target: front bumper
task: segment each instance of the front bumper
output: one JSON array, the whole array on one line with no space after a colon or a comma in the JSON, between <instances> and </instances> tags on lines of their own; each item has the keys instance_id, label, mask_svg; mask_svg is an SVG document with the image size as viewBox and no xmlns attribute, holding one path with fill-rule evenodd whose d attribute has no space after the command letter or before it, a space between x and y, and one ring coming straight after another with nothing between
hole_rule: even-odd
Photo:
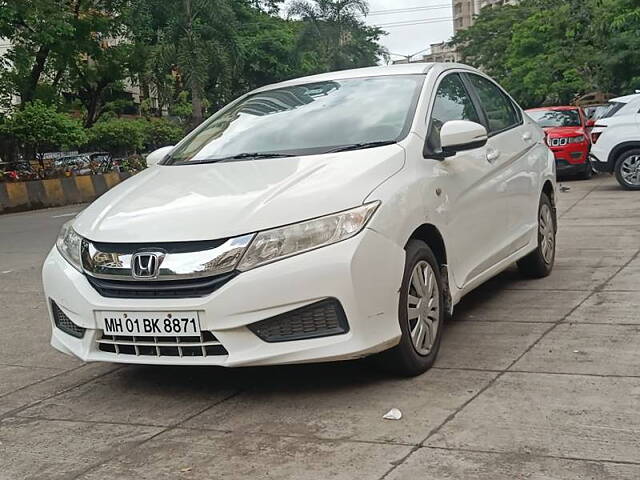
<instances>
[{"instance_id":1,"label":"front bumper","mask_svg":"<svg viewBox=\"0 0 640 480\"><path fill-rule=\"evenodd\" d=\"M572 144L558 147L550 147L550 148L554 155L556 163L556 169L558 174L578 174L584 172L585 168L585 165L589 163L589 152L588 145L584 144Z\"/></svg>"},{"instance_id":2,"label":"front bumper","mask_svg":"<svg viewBox=\"0 0 640 480\"><path fill-rule=\"evenodd\" d=\"M613 170L612 166L609 161L608 154L606 150L599 147L598 144L594 144L590 153L590 162L594 169L600 172L606 172L611 173Z\"/></svg>"},{"instance_id":3,"label":"front bumper","mask_svg":"<svg viewBox=\"0 0 640 480\"><path fill-rule=\"evenodd\" d=\"M576 175L584 172L586 167L584 163L580 164L570 164L564 160L560 160L556 159L556 169L557 175L561 176L566 175Z\"/></svg>"},{"instance_id":4,"label":"front bumper","mask_svg":"<svg viewBox=\"0 0 640 480\"><path fill-rule=\"evenodd\" d=\"M362 357L394 346L399 340L401 333L397 317L399 292L405 260L404 249L372 230L366 229L361 234L349 240L242 273L208 296L199 298L154 299L103 298L89 283L85 276L69 265L54 247L46 259L43 269L43 281L50 317L52 300L77 325L87 329L83 338L76 338L56 328L52 321L52 344L56 349L84 360L142 364L243 366L330 361ZM97 341L103 335L96 324L95 311L199 311L201 330L211 332L229 354L223 355L199 356L146 356L100 351ZM344 310L349 326L348 332L340 335L274 343L265 342L247 327L252 324L317 302L329 298L337 299Z\"/></svg>"}]
</instances>

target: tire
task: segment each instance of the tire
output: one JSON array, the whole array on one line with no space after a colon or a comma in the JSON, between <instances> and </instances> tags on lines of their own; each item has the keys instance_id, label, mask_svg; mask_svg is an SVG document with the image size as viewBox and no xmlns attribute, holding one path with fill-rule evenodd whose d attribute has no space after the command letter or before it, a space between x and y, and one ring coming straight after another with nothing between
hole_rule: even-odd
<instances>
[{"instance_id":1,"label":"tire","mask_svg":"<svg viewBox=\"0 0 640 480\"><path fill-rule=\"evenodd\" d=\"M628 190L640 190L640 149L635 149L623 153L616 162L615 169L615 175L617 180L622 187Z\"/></svg>"},{"instance_id":2,"label":"tire","mask_svg":"<svg viewBox=\"0 0 640 480\"><path fill-rule=\"evenodd\" d=\"M521 274L526 277L533 278L541 278L549 276L554 266L556 250L556 243L557 221L551 201L544 192L541 197L538 212L538 244L535 250L517 262L517 265Z\"/></svg>"},{"instance_id":3,"label":"tire","mask_svg":"<svg viewBox=\"0 0 640 480\"><path fill-rule=\"evenodd\" d=\"M444 290L440 268L434 254L425 242L412 240L407 244L405 268L400 292L398 316L402 334L400 342L396 347L378 356L378 362L381 367L398 375L408 377L420 375L432 367L439 352L445 316ZM428 274L427 279L417 284L421 272Z\"/></svg>"},{"instance_id":4,"label":"tire","mask_svg":"<svg viewBox=\"0 0 640 480\"><path fill-rule=\"evenodd\" d=\"M590 161L589 162L588 158L585 164L585 168L584 171L579 174L579 178L583 180L587 180L592 178L594 172L593 171Z\"/></svg>"}]
</instances>

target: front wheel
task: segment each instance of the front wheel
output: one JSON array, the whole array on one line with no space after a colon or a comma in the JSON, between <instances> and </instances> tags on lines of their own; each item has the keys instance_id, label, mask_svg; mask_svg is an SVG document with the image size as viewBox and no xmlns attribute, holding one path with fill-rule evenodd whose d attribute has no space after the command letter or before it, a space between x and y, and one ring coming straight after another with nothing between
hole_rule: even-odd
<instances>
[{"instance_id":1,"label":"front wheel","mask_svg":"<svg viewBox=\"0 0 640 480\"><path fill-rule=\"evenodd\" d=\"M629 190L640 190L640 148L623 153L616 163L615 170L616 178L621 186Z\"/></svg>"},{"instance_id":2,"label":"front wheel","mask_svg":"<svg viewBox=\"0 0 640 480\"><path fill-rule=\"evenodd\" d=\"M550 275L555 262L556 246L556 234L557 230L556 219L551 201L547 195L543 193L540 199L538 221L538 244L535 250L517 262L518 267L520 271L524 276L532 278L542 278Z\"/></svg>"},{"instance_id":3,"label":"front wheel","mask_svg":"<svg viewBox=\"0 0 640 480\"><path fill-rule=\"evenodd\" d=\"M445 313L443 283L439 266L434 254L427 244L421 241L411 240L407 246L405 269L400 292L398 317L402 334L400 342L396 347L380 355L379 359L382 367L402 376L416 376L430 369L434 363L440 347Z\"/></svg>"},{"instance_id":4,"label":"front wheel","mask_svg":"<svg viewBox=\"0 0 640 480\"><path fill-rule=\"evenodd\" d=\"M585 169L579 174L579 178L585 180L591 179L592 178L594 173L593 169L589 160L587 159L586 163L585 164Z\"/></svg>"}]
</instances>

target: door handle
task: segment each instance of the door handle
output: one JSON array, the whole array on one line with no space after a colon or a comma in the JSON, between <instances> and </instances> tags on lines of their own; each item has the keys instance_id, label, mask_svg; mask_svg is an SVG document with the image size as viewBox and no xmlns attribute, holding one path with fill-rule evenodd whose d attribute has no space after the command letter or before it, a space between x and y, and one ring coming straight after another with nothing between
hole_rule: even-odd
<instances>
[{"instance_id":1,"label":"door handle","mask_svg":"<svg viewBox=\"0 0 640 480\"><path fill-rule=\"evenodd\" d=\"M500 157L501 153L501 152L495 149L491 148L490 148L488 149L487 150L486 157L488 162L491 163L495 162Z\"/></svg>"},{"instance_id":2,"label":"door handle","mask_svg":"<svg viewBox=\"0 0 640 480\"><path fill-rule=\"evenodd\" d=\"M525 142L529 142L533 140L531 132L526 131L528 132L523 133L522 138Z\"/></svg>"}]
</instances>

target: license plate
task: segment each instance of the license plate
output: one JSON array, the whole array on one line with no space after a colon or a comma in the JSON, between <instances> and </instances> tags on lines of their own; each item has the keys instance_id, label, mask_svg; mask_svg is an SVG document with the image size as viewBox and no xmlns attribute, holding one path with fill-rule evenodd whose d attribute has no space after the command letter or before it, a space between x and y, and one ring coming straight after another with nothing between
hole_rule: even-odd
<instances>
[{"instance_id":1,"label":"license plate","mask_svg":"<svg viewBox=\"0 0 640 480\"><path fill-rule=\"evenodd\" d=\"M200 336L200 329L198 312L133 312L111 311L100 311L96 313L98 325L102 328L105 334L110 335L141 336Z\"/></svg>"}]
</instances>

